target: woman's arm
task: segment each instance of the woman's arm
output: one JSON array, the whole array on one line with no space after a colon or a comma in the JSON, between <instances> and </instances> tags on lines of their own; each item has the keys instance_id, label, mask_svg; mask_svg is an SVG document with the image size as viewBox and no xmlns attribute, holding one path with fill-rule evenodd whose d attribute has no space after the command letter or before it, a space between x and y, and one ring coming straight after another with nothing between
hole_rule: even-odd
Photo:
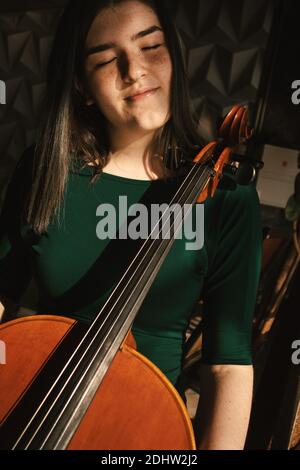
<instances>
[{"instance_id":1,"label":"woman's arm","mask_svg":"<svg viewBox=\"0 0 300 470\"><path fill-rule=\"evenodd\" d=\"M197 437L199 450L242 450L244 447L248 427L251 408L253 387L253 369L252 365L208 365L202 364L201 369L201 389L199 405L195 419L195 427L199 432Z\"/></svg>"}]
</instances>

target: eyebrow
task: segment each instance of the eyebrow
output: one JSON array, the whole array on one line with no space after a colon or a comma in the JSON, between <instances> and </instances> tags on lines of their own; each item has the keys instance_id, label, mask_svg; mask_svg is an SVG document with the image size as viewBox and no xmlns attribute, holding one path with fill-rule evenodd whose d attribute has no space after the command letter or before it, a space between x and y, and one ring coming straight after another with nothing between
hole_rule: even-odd
<instances>
[{"instance_id":1,"label":"eyebrow","mask_svg":"<svg viewBox=\"0 0 300 470\"><path fill-rule=\"evenodd\" d=\"M110 49L117 46L116 45L115 43L106 43L104 44L100 44L96 46L87 49L85 53L86 57L90 55ZM155 25L154 25L144 30L139 32L133 35L130 39L133 41L135 41L140 38L144 37L153 33L157 31L162 31L162 28L159 27Z\"/></svg>"}]
</instances>

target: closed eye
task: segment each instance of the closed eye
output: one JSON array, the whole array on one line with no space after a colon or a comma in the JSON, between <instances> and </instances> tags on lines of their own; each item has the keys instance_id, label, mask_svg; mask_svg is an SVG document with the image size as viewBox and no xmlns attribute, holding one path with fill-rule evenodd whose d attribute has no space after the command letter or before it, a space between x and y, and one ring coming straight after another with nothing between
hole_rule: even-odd
<instances>
[{"instance_id":1,"label":"closed eye","mask_svg":"<svg viewBox=\"0 0 300 470\"><path fill-rule=\"evenodd\" d=\"M157 45L149 46L142 48L142 50L152 50L157 49L163 45L164 44L155 44ZM116 58L116 57L107 62L103 63L96 64L95 69L100 68L113 62Z\"/></svg>"},{"instance_id":2,"label":"closed eye","mask_svg":"<svg viewBox=\"0 0 300 470\"><path fill-rule=\"evenodd\" d=\"M112 62L116 59L116 57L107 62L103 63L96 64L95 68L98 69L96 68L100 68L106 65L111 63Z\"/></svg>"},{"instance_id":3,"label":"closed eye","mask_svg":"<svg viewBox=\"0 0 300 470\"><path fill-rule=\"evenodd\" d=\"M155 49L159 48L162 44L158 44L156 45L145 47L144 46L143 50L148 50Z\"/></svg>"}]
</instances>

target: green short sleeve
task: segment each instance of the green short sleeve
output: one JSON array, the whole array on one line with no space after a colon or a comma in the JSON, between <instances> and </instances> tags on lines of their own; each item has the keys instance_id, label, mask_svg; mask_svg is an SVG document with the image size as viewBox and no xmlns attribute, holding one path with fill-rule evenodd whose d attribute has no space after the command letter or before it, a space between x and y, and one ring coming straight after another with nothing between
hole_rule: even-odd
<instances>
[{"instance_id":1,"label":"green short sleeve","mask_svg":"<svg viewBox=\"0 0 300 470\"><path fill-rule=\"evenodd\" d=\"M261 266L262 238L262 229L259 200L255 187L238 185L234 191L219 191L215 201L212 205L214 214L210 221L209 233L212 234L211 239L207 241L209 266L203 289L204 311L203 352L202 357L203 363L214 364L252 364L251 343L252 324Z\"/></svg>"}]
</instances>

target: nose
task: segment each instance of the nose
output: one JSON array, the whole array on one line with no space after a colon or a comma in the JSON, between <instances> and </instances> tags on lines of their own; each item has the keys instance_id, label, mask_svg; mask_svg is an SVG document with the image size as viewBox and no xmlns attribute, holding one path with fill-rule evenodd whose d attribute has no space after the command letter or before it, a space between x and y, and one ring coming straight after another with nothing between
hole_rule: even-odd
<instances>
[{"instance_id":1,"label":"nose","mask_svg":"<svg viewBox=\"0 0 300 470\"><path fill-rule=\"evenodd\" d=\"M146 75L145 65L144 67L142 53L137 52L135 53L126 53L121 59L120 68L122 77L124 81L130 83L135 82L141 78Z\"/></svg>"}]
</instances>

